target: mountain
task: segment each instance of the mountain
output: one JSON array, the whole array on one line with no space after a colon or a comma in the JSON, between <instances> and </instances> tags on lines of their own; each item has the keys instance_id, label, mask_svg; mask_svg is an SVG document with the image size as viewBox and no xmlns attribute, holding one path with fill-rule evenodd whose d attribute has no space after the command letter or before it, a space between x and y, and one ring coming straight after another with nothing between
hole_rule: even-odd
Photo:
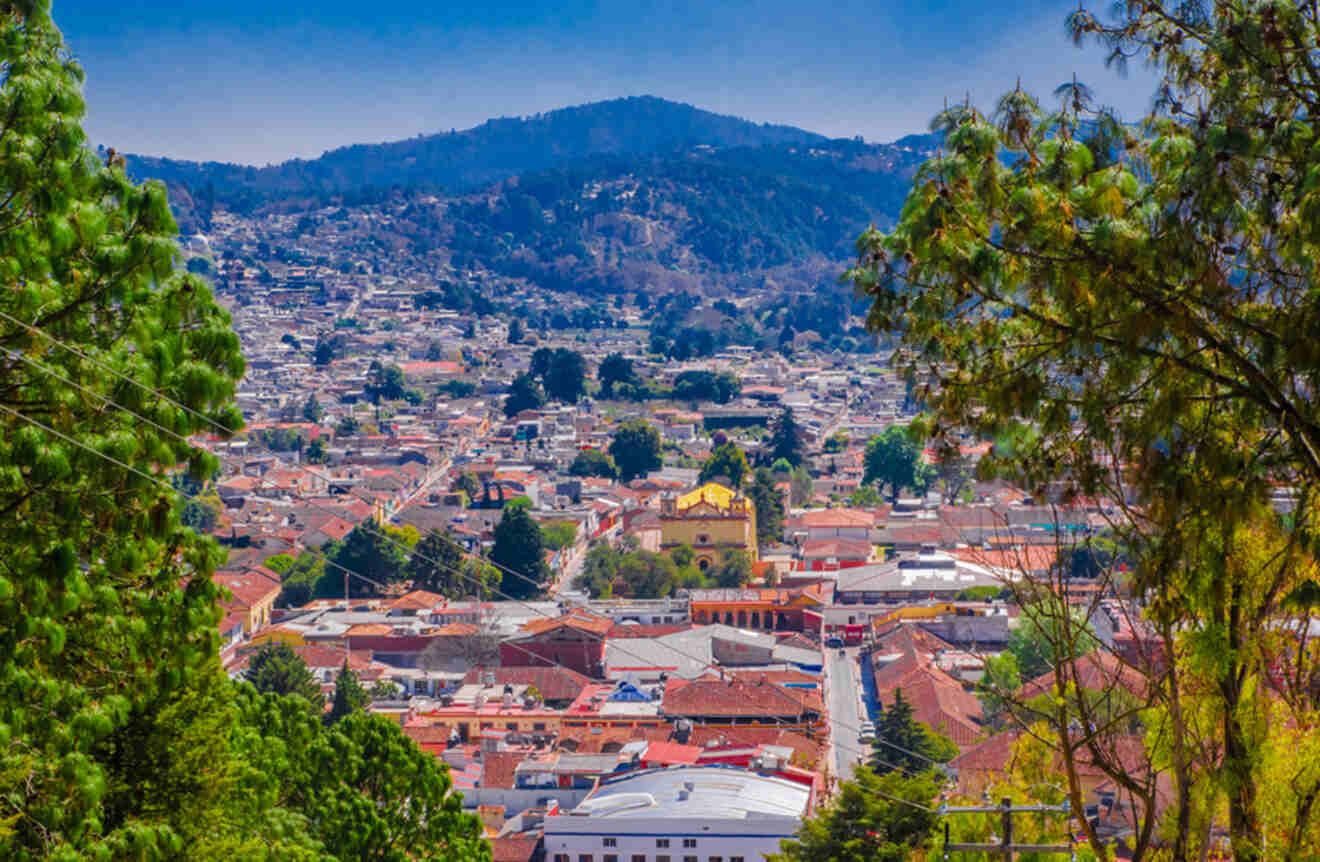
<instances>
[{"instance_id":1,"label":"mountain","mask_svg":"<svg viewBox=\"0 0 1320 862\"><path fill-rule=\"evenodd\" d=\"M826 137L789 126L758 124L650 96L643 96L599 102L527 117L493 119L472 129L379 144L360 144L332 150L313 160L291 160L274 166L260 167L214 162L195 162L136 155L126 157L131 175L151 177L198 192L212 186L221 201L263 201L286 196L398 186L419 187L451 192L480 187L524 172L541 170L588 157L609 154L647 155L687 150L700 145L718 147L810 146L828 142Z\"/></svg>"},{"instance_id":2,"label":"mountain","mask_svg":"<svg viewBox=\"0 0 1320 862\"><path fill-rule=\"evenodd\" d=\"M294 161L264 168L131 157L132 175L164 180L184 235L202 233L217 259L238 260L274 285L291 266L392 276L407 285L444 286L493 299L534 289L597 299L618 294L748 296L751 291L822 298L839 293L836 280L853 256L855 239L869 224L892 225L917 170L939 144L936 135L915 135L887 145L828 138L788 126L761 125L650 97L594 103L522 119L496 119L462 132L332 150L316 160ZM819 323L806 317L791 322L794 329Z\"/></svg>"}]
</instances>

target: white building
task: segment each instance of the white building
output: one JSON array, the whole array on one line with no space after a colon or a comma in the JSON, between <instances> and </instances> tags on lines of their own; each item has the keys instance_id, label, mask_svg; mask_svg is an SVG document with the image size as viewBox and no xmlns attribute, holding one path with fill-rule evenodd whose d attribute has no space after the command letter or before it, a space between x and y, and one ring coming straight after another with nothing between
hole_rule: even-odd
<instances>
[{"instance_id":1,"label":"white building","mask_svg":"<svg viewBox=\"0 0 1320 862\"><path fill-rule=\"evenodd\" d=\"M793 838L810 809L812 792L809 786L739 768L714 766L690 766L638 771L602 779L592 793L572 810L545 818L544 841L547 862L761 862L765 854L778 852L781 840Z\"/></svg>"}]
</instances>

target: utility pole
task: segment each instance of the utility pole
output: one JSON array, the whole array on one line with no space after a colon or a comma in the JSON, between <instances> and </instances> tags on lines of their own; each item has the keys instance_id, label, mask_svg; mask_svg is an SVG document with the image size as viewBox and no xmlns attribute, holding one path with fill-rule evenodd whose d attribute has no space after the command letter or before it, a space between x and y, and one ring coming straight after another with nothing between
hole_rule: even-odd
<instances>
[{"instance_id":1,"label":"utility pole","mask_svg":"<svg viewBox=\"0 0 1320 862\"><path fill-rule=\"evenodd\" d=\"M1033 805L1013 806L1011 798L1003 797L999 806L942 806L937 810L940 814L963 813L1000 813L1002 839L997 843L949 843L949 827L946 819L944 857L947 862L949 852L979 852L999 855L1003 862L1012 862L1014 852L1055 853L1066 853L1072 856L1074 852L1074 845L1023 844L1014 842L1013 814L1028 812L1045 812L1068 813L1072 809L1068 803L1057 805Z\"/></svg>"}]
</instances>

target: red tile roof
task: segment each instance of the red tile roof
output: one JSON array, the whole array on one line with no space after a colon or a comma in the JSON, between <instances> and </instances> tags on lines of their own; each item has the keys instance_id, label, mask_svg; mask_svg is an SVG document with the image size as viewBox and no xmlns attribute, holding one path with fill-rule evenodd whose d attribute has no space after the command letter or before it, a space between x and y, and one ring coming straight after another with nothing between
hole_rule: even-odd
<instances>
[{"instance_id":1,"label":"red tile roof","mask_svg":"<svg viewBox=\"0 0 1320 862\"><path fill-rule=\"evenodd\" d=\"M565 667L506 667L487 669L486 672L494 675L496 686L501 687L506 684L535 686L545 701L571 701L581 693L582 689L593 682L590 678L578 672ZM481 680L481 669L473 669L466 674L464 684L478 684Z\"/></svg>"},{"instance_id":2,"label":"red tile roof","mask_svg":"<svg viewBox=\"0 0 1320 862\"><path fill-rule=\"evenodd\" d=\"M724 680L716 678L703 678L691 681L672 679L667 682L662 701L664 711L667 716L755 717L796 718L806 712L813 712L819 715L823 710L820 695L814 691L786 688L769 681L751 682L735 678Z\"/></svg>"},{"instance_id":3,"label":"red tile roof","mask_svg":"<svg viewBox=\"0 0 1320 862\"><path fill-rule=\"evenodd\" d=\"M667 765L684 764L695 764L704 749L700 746L694 745L687 745L665 741L653 741L648 746L642 758L646 763Z\"/></svg>"},{"instance_id":4,"label":"red tile roof","mask_svg":"<svg viewBox=\"0 0 1320 862\"><path fill-rule=\"evenodd\" d=\"M481 788L513 789L516 768L527 756L521 752L487 752L482 753Z\"/></svg>"}]
</instances>

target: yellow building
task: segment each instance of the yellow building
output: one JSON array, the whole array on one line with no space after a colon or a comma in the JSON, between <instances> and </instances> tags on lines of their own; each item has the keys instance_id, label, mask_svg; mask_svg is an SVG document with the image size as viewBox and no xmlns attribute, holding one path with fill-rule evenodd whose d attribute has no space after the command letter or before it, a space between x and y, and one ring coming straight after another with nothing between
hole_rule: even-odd
<instances>
[{"instance_id":1,"label":"yellow building","mask_svg":"<svg viewBox=\"0 0 1320 862\"><path fill-rule=\"evenodd\" d=\"M757 560L758 548L754 504L747 498L713 481L681 496L663 498L661 502L661 549L667 550L683 544L691 545L695 552L695 564L703 571L718 562L723 550L738 549L748 552L753 561Z\"/></svg>"}]
</instances>

